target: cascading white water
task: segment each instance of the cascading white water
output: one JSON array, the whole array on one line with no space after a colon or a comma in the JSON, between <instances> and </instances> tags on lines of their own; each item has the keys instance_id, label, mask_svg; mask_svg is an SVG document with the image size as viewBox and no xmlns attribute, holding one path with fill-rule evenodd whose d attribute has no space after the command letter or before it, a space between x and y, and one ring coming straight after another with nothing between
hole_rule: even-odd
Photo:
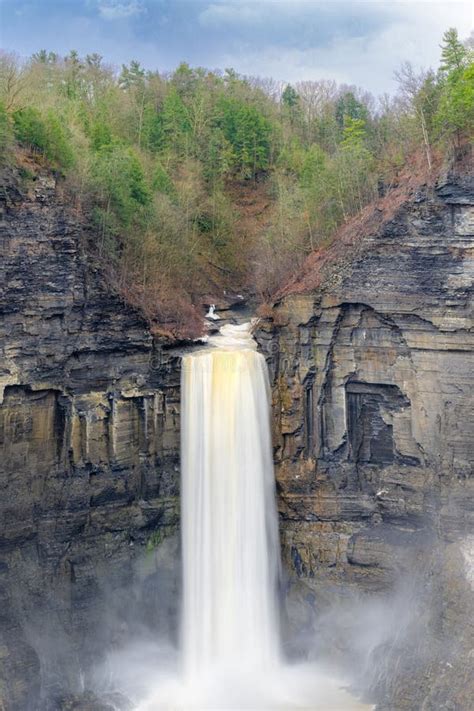
<instances>
[{"instance_id":1,"label":"cascading white water","mask_svg":"<svg viewBox=\"0 0 474 711\"><path fill-rule=\"evenodd\" d=\"M249 332L250 323L242 326L223 326L220 336L209 339L213 348L186 356L183 360L182 378L182 529L184 599L183 604L182 636L185 673L191 675L206 673L216 665L233 669L244 663L254 671L268 669L279 662L279 638L276 593L279 564L279 552L269 415L269 388L266 364Z\"/></svg>"},{"instance_id":2,"label":"cascading white water","mask_svg":"<svg viewBox=\"0 0 474 711\"><path fill-rule=\"evenodd\" d=\"M180 672L156 669L149 693L136 707L136 711L198 711L304 709L315 711L352 711L368 709L340 688L340 682L311 664L288 665L281 659L277 590L280 562L270 428L270 400L267 370L264 357L257 352L249 323L239 326L223 325L218 336L209 339L210 347L183 357L182 367L182 514L183 602L181 638L182 663Z\"/></svg>"}]
</instances>

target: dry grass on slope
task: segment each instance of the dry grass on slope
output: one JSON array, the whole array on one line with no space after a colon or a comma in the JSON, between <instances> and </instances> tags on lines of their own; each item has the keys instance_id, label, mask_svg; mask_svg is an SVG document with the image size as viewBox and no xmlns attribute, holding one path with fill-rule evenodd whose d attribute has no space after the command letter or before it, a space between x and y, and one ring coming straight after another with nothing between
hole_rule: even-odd
<instances>
[{"instance_id":1,"label":"dry grass on slope","mask_svg":"<svg viewBox=\"0 0 474 711\"><path fill-rule=\"evenodd\" d=\"M430 172L421 154L414 157L410 164L400 171L384 196L366 206L364 209L341 226L334 235L329 245L316 250L309 255L302 267L276 294L275 301L291 294L305 293L318 289L328 279L335 269L354 260L363 248L363 238L376 234L384 224L393 218L401 207L405 203L420 189L434 187L441 168L441 159L437 158Z\"/></svg>"}]
</instances>

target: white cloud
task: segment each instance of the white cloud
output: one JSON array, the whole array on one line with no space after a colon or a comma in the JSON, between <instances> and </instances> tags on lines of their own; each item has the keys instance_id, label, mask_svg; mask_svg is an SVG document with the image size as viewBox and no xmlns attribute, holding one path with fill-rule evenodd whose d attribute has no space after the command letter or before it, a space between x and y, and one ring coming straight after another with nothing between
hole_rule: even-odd
<instances>
[{"instance_id":1,"label":"white cloud","mask_svg":"<svg viewBox=\"0 0 474 711\"><path fill-rule=\"evenodd\" d=\"M127 0L123 1L117 0L99 0L98 7L99 13L101 17L108 20L112 20L128 18L141 14L146 11L140 0Z\"/></svg>"},{"instance_id":2,"label":"white cloud","mask_svg":"<svg viewBox=\"0 0 474 711\"><path fill-rule=\"evenodd\" d=\"M289 17L293 19L302 13L314 11L317 6L324 6L324 0L213 0L199 15L199 21L204 26L244 25L253 22L265 21L273 17ZM348 0L333 0L333 2L343 2ZM331 6L326 2L326 10Z\"/></svg>"},{"instance_id":3,"label":"white cloud","mask_svg":"<svg viewBox=\"0 0 474 711\"><path fill-rule=\"evenodd\" d=\"M220 66L232 66L242 73L271 77L285 81L296 82L301 80L329 78L343 83L356 84L377 94L395 90L394 72L405 59L411 61L417 69L421 67L438 67L442 34L450 26L457 27L461 37L466 37L472 26L472 11L469 2L427 2L423 0L414 0L409 2L393 2L390 6L390 16L384 26L366 36L345 37L338 34L336 24L334 33L329 43L321 47L315 42L313 46L302 47L297 45L286 47L271 41L270 37L259 46L242 40L237 48L230 47L224 56L216 57L214 63Z\"/></svg>"},{"instance_id":4,"label":"white cloud","mask_svg":"<svg viewBox=\"0 0 474 711\"><path fill-rule=\"evenodd\" d=\"M244 24L248 24L260 21L262 17L262 7L257 4L251 4L247 2L237 3L231 2L229 3L213 3L200 13L199 17L199 21L202 26L216 27L221 25Z\"/></svg>"}]
</instances>

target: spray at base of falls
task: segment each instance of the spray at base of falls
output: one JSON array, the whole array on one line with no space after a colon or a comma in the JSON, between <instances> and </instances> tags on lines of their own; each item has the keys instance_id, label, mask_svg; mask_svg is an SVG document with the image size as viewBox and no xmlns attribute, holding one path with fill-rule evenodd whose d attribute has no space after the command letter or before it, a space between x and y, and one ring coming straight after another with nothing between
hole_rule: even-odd
<instances>
[{"instance_id":1,"label":"spray at base of falls","mask_svg":"<svg viewBox=\"0 0 474 711\"><path fill-rule=\"evenodd\" d=\"M324 711L368 709L339 688L339 683L323 675L311 665L285 665L281 659L277 590L280 560L270 426L270 393L266 362L251 334L251 323L238 326L224 325L218 335L209 339L210 348L184 356L182 366L182 518L183 604L181 631L182 662L180 675L161 679L148 699L137 706L137 711L157 711L163 709L236 709L263 710L303 708Z\"/></svg>"}]
</instances>

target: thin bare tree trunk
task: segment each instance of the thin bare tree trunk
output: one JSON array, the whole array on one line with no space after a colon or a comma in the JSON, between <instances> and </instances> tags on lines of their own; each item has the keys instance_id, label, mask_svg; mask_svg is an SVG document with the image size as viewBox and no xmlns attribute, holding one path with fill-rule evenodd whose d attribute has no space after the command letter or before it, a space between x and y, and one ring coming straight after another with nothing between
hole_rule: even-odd
<instances>
[{"instance_id":1,"label":"thin bare tree trunk","mask_svg":"<svg viewBox=\"0 0 474 711\"><path fill-rule=\"evenodd\" d=\"M422 109L420 109L420 115L421 125L427 161L430 172L432 168L431 154L431 150L427 128L424 113Z\"/></svg>"}]
</instances>

